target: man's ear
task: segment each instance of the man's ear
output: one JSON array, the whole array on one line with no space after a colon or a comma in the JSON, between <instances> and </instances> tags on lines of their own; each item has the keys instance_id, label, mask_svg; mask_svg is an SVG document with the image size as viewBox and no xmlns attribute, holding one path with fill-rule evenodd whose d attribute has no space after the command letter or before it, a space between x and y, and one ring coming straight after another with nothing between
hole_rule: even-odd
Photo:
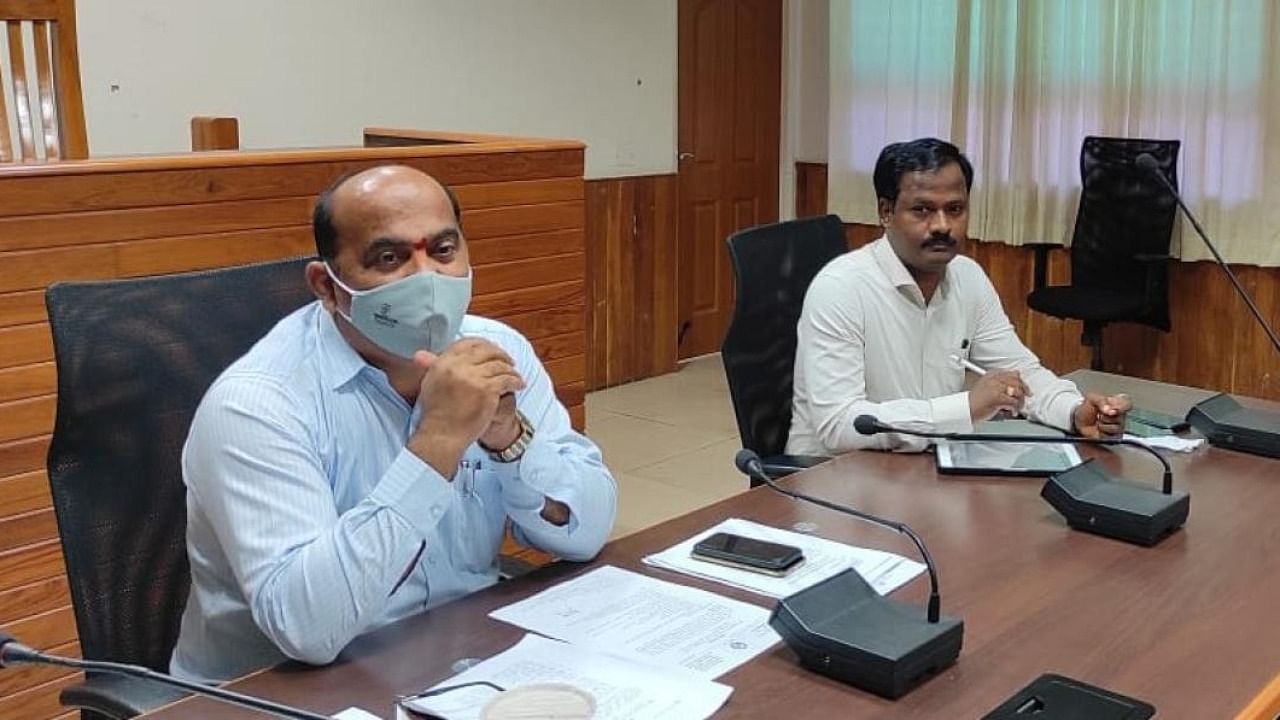
<instances>
[{"instance_id":1,"label":"man's ear","mask_svg":"<svg viewBox=\"0 0 1280 720\"><path fill-rule=\"evenodd\" d=\"M314 261L307 264L304 271L307 284L313 294L322 304L326 311L332 313L336 306L336 291L334 283L322 261Z\"/></svg>"},{"instance_id":2,"label":"man's ear","mask_svg":"<svg viewBox=\"0 0 1280 720\"><path fill-rule=\"evenodd\" d=\"M885 198L878 198L877 202L879 219L882 226L888 226L889 220L893 213L893 202Z\"/></svg>"}]
</instances>

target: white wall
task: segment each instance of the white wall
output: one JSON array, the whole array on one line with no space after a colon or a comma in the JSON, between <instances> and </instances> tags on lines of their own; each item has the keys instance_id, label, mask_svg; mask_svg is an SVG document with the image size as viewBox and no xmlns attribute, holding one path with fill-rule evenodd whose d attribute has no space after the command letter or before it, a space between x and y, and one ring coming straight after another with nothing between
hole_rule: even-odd
<instances>
[{"instance_id":1,"label":"white wall","mask_svg":"<svg viewBox=\"0 0 1280 720\"><path fill-rule=\"evenodd\" d=\"M195 0L78 0L79 45L90 148L93 155L175 152L189 150L189 119L195 115L239 116L242 148L359 145L361 128L375 125L572 138L587 142L586 175L596 177L675 172L676 122L676 0Z\"/></svg>"},{"instance_id":2,"label":"white wall","mask_svg":"<svg viewBox=\"0 0 1280 720\"><path fill-rule=\"evenodd\" d=\"M780 218L791 218L794 214L795 163L799 161L826 163L828 158L829 11L829 0L787 0L784 34L784 106L780 176Z\"/></svg>"}]
</instances>

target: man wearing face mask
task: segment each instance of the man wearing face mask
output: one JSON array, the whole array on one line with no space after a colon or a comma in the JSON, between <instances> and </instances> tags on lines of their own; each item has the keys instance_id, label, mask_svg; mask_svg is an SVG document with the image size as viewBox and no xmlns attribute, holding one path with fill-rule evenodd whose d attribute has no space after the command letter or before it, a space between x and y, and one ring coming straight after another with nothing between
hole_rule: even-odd
<instances>
[{"instance_id":1,"label":"man wearing face mask","mask_svg":"<svg viewBox=\"0 0 1280 720\"><path fill-rule=\"evenodd\" d=\"M496 560L508 518L522 541L569 560L589 560L603 547L614 521L617 489L594 444L574 430L529 342L505 324L465 314L471 295L471 269L456 202L444 187L416 169L394 166L373 168L340 180L320 196L312 221L320 260L307 266L305 278L318 300L288 316L214 382L197 410L183 454L192 584L170 670L183 677L216 683L289 658L315 664L330 663L355 636L496 582Z\"/></svg>"},{"instance_id":2,"label":"man wearing face mask","mask_svg":"<svg viewBox=\"0 0 1280 720\"><path fill-rule=\"evenodd\" d=\"M1130 401L1125 396L1082 395L1073 383L1056 377L1019 341L991 283L978 263L957 253L967 238L968 202L974 172L968 159L950 142L929 138L887 145L878 158L873 176L884 237L832 261L817 275L807 292L797 331L792 424L786 452L799 455L833 455L859 448L923 450L928 441L898 434L860 435L853 426L856 416L870 414L885 423L919 431L972 432L973 423L1004 413L1025 413L1029 418L1089 437L1120 436ZM964 360L986 371L966 392Z\"/></svg>"}]
</instances>

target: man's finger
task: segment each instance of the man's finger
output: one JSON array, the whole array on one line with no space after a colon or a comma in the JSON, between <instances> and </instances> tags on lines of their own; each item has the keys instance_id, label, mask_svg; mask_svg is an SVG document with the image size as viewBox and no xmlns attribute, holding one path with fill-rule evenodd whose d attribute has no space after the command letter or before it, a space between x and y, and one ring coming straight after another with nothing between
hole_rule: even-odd
<instances>
[{"instance_id":1,"label":"man's finger","mask_svg":"<svg viewBox=\"0 0 1280 720\"><path fill-rule=\"evenodd\" d=\"M424 369L429 369L437 361L439 356L426 350L419 350L414 353L412 360L414 364Z\"/></svg>"},{"instance_id":2,"label":"man's finger","mask_svg":"<svg viewBox=\"0 0 1280 720\"><path fill-rule=\"evenodd\" d=\"M524 389L525 383L522 377L514 373L507 373L494 376L488 379L486 386L489 390L501 396Z\"/></svg>"}]
</instances>

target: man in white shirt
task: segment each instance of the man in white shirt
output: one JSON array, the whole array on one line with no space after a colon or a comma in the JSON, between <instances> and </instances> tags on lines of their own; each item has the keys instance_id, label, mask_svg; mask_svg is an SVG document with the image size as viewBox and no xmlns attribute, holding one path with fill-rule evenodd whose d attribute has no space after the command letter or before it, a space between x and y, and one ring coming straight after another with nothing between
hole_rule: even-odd
<instances>
[{"instance_id":1,"label":"man in white shirt","mask_svg":"<svg viewBox=\"0 0 1280 720\"><path fill-rule=\"evenodd\" d=\"M502 323L465 314L471 295L471 265L456 203L443 185L408 167L378 167L342 179L320 197L313 221L319 260L307 266L306 279L318 300L286 317L213 383L196 412L182 458L188 509L187 539L192 583L170 669L177 675L213 683L290 658L314 664L330 663L354 637L383 625L444 603L497 581L496 558L508 520L523 541L569 560L589 560L603 547L615 518L616 486L594 443L571 429L569 419L528 340Z\"/></svg>"},{"instance_id":2,"label":"man in white shirt","mask_svg":"<svg viewBox=\"0 0 1280 720\"><path fill-rule=\"evenodd\" d=\"M958 253L967 236L967 209L973 174L971 163L954 145L935 138L888 145L880 154L873 176L884 237L833 260L816 276L807 293L797 331L798 345L794 369L793 419L786 452L798 455L833 455L859 448L922 450L928 441L899 434L862 435L853 428L858 415L872 414L884 423L921 431L970 432L975 422L1003 413L1025 413L1029 418L1089 437L1120 436L1130 404L1125 396L1082 395L1073 383L1056 377L1020 342L988 277L976 262ZM966 370L953 356L965 358L988 372L965 391Z\"/></svg>"}]
</instances>

